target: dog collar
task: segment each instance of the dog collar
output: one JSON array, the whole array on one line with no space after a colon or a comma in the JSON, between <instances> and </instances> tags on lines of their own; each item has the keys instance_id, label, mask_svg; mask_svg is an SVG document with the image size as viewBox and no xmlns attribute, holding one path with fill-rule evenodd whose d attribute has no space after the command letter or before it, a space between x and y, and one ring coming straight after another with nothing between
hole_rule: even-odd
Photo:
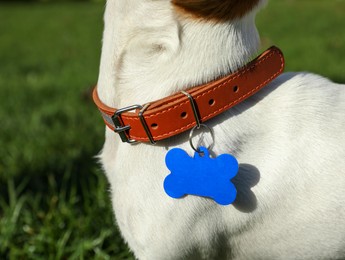
<instances>
[{"instance_id":1,"label":"dog collar","mask_svg":"<svg viewBox=\"0 0 345 260\"><path fill-rule=\"evenodd\" d=\"M159 100L142 105L134 105L120 109L112 108L104 104L99 98L97 92L97 86L93 91L93 100L100 111L106 125L111 129L120 135L123 142L133 143L138 142L149 142L153 143L181 133L192 128L198 124L194 118L199 118L202 123L214 117L252 96L283 72L284 68L284 58L282 52L278 48L273 46L244 67L233 73L210 83L194 87L183 93L178 93ZM194 115L196 110L199 115Z\"/></svg>"}]
</instances>

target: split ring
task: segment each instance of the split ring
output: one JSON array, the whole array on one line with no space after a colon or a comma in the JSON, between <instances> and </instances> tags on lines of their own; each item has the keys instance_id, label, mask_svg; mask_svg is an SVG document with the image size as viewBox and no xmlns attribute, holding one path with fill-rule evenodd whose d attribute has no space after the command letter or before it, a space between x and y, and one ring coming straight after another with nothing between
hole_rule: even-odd
<instances>
[{"instance_id":1,"label":"split ring","mask_svg":"<svg viewBox=\"0 0 345 260\"><path fill-rule=\"evenodd\" d=\"M211 128L204 124L201 124L198 126L193 127L191 131L190 132L189 137L189 141L190 145L194 151L198 152L199 154L203 154L203 153L200 149L195 147L192 140L194 135L195 130L198 130L203 127L204 128L210 133L212 138L212 143L206 148L209 150L213 148L215 141L214 142L215 137L214 132ZM202 136L201 140L201 142L203 138ZM200 139L199 142L200 144Z\"/></svg>"}]
</instances>

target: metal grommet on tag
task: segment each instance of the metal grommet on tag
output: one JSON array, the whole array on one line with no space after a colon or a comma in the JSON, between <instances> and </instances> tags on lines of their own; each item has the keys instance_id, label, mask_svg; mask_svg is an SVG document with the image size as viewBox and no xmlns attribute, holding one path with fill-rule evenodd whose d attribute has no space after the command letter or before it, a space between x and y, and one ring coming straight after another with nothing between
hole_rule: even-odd
<instances>
[{"instance_id":1,"label":"metal grommet on tag","mask_svg":"<svg viewBox=\"0 0 345 260\"><path fill-rule=\"evenodd\" d=\"M196 126L190 131L189 138L189 142L192 149L196 152L200 154L203 154L203 152L199 147L201 146L201 142L202 142L204 138L203 134L198 142L197 148L193 143L193 137L196 129L197 130L198 130L202 128L206 129L210 134L212 139L212 143L207 147L207 150L211 150L213 148L215 141L215 137L214 132L211 128L204 124L200 124L200 127Z\"/></svg>"}]
</instances>

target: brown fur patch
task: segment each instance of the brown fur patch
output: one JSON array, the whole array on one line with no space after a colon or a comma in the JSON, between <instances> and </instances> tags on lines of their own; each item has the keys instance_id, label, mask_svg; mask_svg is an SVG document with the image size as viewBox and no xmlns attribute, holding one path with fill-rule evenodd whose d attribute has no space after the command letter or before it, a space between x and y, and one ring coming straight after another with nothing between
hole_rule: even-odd
<instances>
[{"instance_id":1,"label":"brown fur patch","mask_svg":"<svg viewBox=\"0 0 345 260\"><path fill-rule=\"evenodd\" d=\"M223 21L234 20L232 19L240 18L250 11L258 4L260 0L172 0L172 3L184 11L202 19Z\"/></svg>"}]
</instances>

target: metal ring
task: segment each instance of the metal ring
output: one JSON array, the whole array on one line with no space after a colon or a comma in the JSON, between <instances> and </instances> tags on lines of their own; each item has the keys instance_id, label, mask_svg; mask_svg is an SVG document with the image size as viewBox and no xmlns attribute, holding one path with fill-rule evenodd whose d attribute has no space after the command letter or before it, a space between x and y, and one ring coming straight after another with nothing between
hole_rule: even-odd
<instances>
[{"instance_id":1,"label":"metal ring","mask_svg":"<svg viewBox=\"0 0 345 260\"><path fill-rule=\"evenodd\" d=\"M209 150L213 148L215 141L215 137L214 132L211 128L204 124L200 124L199 128L198 126L193 127L191 131L190 130L189 138L189 142L193 150L200 154L204 153L198 148L195 148L194 144L193 146L193 141L192 141L195 129L200 129L202 127L206 128L210 133L212 138L212 142L207 149Z\"/></svg>"}]
</instances>

